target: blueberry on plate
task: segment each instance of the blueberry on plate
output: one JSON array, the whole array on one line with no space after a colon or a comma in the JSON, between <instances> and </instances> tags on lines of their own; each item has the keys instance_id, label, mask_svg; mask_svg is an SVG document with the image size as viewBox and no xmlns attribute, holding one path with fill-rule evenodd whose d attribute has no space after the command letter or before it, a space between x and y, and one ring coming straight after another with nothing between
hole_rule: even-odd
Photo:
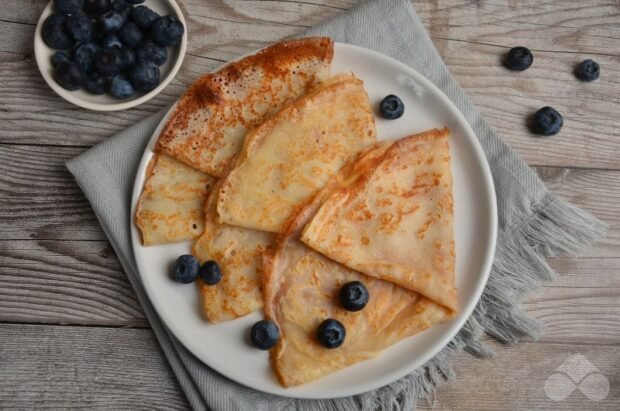
<instances>
[{"instance_id":1,"label":"blueberry on plate","mask_svg":"<svg viewBox=\"0 0 620 411\"><path fill-rule=\"evenodd\" d=\"M139 4L144 3L145 0L124 0L128 3L135 5L135 4Z\"/></svg>"},{"instance_id":2,"label":"blueberry on plate","mask_svg":"<svg viewBox=\"0 0 620 411\"><path fill-rule=\"evenodd\" d=\"M85 13L93 15L97 15L105 13L109 9L110 5L110 0L85 0L83 8Z\"/></svg>"},{"instance_id":3,"label":"blueberry on plate","mask_svg":"<svg viewBox=\"0 0 620 411\"><path fill-rule=\"evenodd\" d=\"M67 49L74 45L74 41L66 29L65 22L65 15L54 13L45 20L42 27L42 37L45 43L52 48L57 49Z\"/></svg>"},{"instance_id":4,"label":"blueberry on plate","mask_svg":"<svg viewBox=\"0 0 620 411\"><path fill-rule=\"evenodd\" d=\"M90 73L93 69L95 57L100 51L101 49L97 44L93 42L88 42L90 43L85 43L78 46L73 50L72 57L73 61L80 65L81 69L86 73Z\"/></svg>"},{"instance_id":5,"label":"blueberry on plate","mask_svg":"<svg viewBox=\"0 0 620 411\"><path fill-rule=\"evenodd\" d=\"M404 113L405 108L403 103L401 99L394 95L388 95L381 101L380 106L380 112L383 117L391 120L400 118Z\"/></svg>"},{"instance_id":6,"label":"blueberry on plate","mask_svg":"<svg viewBox=\"0 0 620 411\"><path fill-rule=\"evenodd\" d=\"M208 285L214 285L218 283L221 279L221 269L218 263L212 260L208 260L210 261L205 262L200 269L200 276L203 281Z\"/></svg>"},{"instance_id":7,"label":"blueberry on plate","mask_svg":"<svg viewBox=\"0 0 620 411\"><path fill-rule=\"evenodd\" d=\"M322 345L326 348L332 349L341 346L343 343L346 335L346 331L344 325L340 321L333 319L325 319L319 326L317 330L317 338L321 345Z\"/></svg>"},{"instance_id":8,"label":"blueberry on plate","mask_svg":"<svg viewBox=\"0 0 620 411\"><path fill-rule=\"evenodd\" d=\"M116 0L110 5L110 10L118 12L123 18L125 23L129 18L133 7L129 4L122 0Z\"/></svg>"},{"instance_id":9,"label":"blueberry on plate","mask_svg":"<svg viewBox=\"0 0 620 411\"><path fill-rule=\"evenodd\" d=\"M68 52L64 51L56 51L52 56L51 60L52 62L53 67L55 67L59 64L64 61L68 61L72 60Z\"/></svg>"},{"instance_id":10,"label":"blueberry on plate","mask_svg":"<svg viewBox=\"0 0 620 411\"><path fill-rule=\"evenodd\" d=\"M67 90L75 90L80 89L84 81L84 73L78 64L74 62L70 61L63 61L57 65L54 72L54 76L58 84L62 87Z\"/></svg>"},{"instance_id":11,"label":"blueberry on plate","mask_svg":"<svg viewBox=\"0 0 620 411\"><path fill-rule=\"evenodd\" d=\"M105 33L113 33L119 31L123 26L125 22L125 18L118 12L113 10L109 10L99 17L99 21L101 29Z\"/></svg>"},{"instance_id":12,"label":"blueberry on plate","mask_svg":"<svg viewBox=\"0 0 620 411\"><path fill-rule=\"evenodd\" d=\"M119 49L111 48L107 48L109 49L104 49L95 56L94 65L95 69L101 74L105 76L113 76L118 74L122 71L123 67L122 61Z\"/></svg>"},{"instance_id":13,"label":"blueberry on plate","mask_svg":"<svg viewBox=\"0 0 620 411\"><path fill-rule=\"evenodd\" d=\"M255 323L251 328L250 337L253 346L262 350L267 350L276 345L280 337L280 331L278 326L272 321L266 320L262 320Z\"/></svg>"},{"instance_id":14,"label":"blueberry on plate","mask_svg":"<svg viewBox=\"0 0 620 411\"><path fill-rule=\"evenodd\" d=\"M73 14L67 18L66 26L68 32L73 38L77 42L83 43L91 40L93 32L93 24L91 18L82 12Z\"/></svg>"},{"instance_id":15,"label":"blueberry on plate","mask_svg":"<svg viewBox=\"0 0 620 411\"><path fill-rule=\"evenodd\" d=\"M160 81L160 74L159 67L153 62L149 60L141 60L131 69L130 78L136 89L145 92L150 91L157 87Z\"/></svg>"},{"instance_id":16,"label":"blueberry on plate","mask_svg":"<svg viewBox=\"0 0 620 411\"><path fill-rule=\"evenodd\" d=\"M173 270L173 274L175 281L186 284L192 282L197 278L200 268L200 262L192 255L181 255L175 262ZM113 77L110 91L113 96L123 99L129 97L135 92L130 82L121 75Z\"/></svg>"},{"instance_id":17,"label":"blueberry on plate","mask_svg":"<svg viewBox=\"0 0 620 411\"><path fill-rule=\"evenodd\" d=\"M141 30L134 22L128 21L121 29L119 32L119 36L122 41L126 45L130 47L137 47L142 41L144 36Z\"/></svg>"},{"instance_id":18,"label":"blueberry on plate","mask_svg":"<svg viewBox=\"0 0 620 411\"><path fill-rule=\"evenodd\" d=\"M102 38L101 43L100 43L102 48L115 48L120 49L123 47L123 43L118 36L111 34L109 34Z\"/></svg>"},{"instance_id":19,"label":"blueberry on plate","mask_svg":"<svg viewBox=\"0 0 620 411\"><path fill-rule=\"evenodd\" d=\"M156 21L151 28L151 34L153 39L159 44L163 46L174 46L178 44L184 33L184 27L175 16L165 16Z\"/></svg>"},{"instance_id":20,"label":"blueberry on plate","mask_svg":"<svg viewBox=\"0 0 620 411\"><path fill-rule=\"evenodd\" d=\"M155 64L160 65L164 64L168 56L166 48L159 45L153 42L147 41L137 50L137 56L138 60L149 60L154 62Z\"/></svg>"},{"instance_id":21,"label":"blueberry on plate","mask_svg":"<svg viewBox=\"0 0 620 411\"><path fill-rule=\"evenodd\" d=\"M107 83L106 78L102 75L97 72L93 72L87 75L86 80L84 84L84 89L92 94L99 95L106 93Z\"/></svg>"},{"instance_id":22,"label":"blueberry on plate","mask_svg":"<svg viewBox=\"0 0 620 411\"><path fill-rule=\"evenodd\" d=\"M131 68L136 62L137 61L136 54L133 49L127 47L123 47L120 51L120 55L121 61L122 66L124 70Z\"/></svg>"},{"instance_id":23,"label":"blueberry on plate","mask_svg":"<svg viewBox=\"0 0 620 411\"><path fill-rule=\"evenodd\" d=\"M367 289L364 284L358 281L354 281L346 284L340 289L339 298L342 307L349 311L360 311L366 306L369 300L369 294Z\"/></svg>"},{"instance_id":24,"label":"blueberry on plate","mask_svg":"<svg viewBox=\"0 0 620 411\"><path fill-rule=\"evenodd\" d=\"M55 0L54 3L55 9L61 13L65 14L69 14L79 12L82 7L84 0Z\"/></svg>"},{"instance_id":25,"label":"blueberry on plate","mask_svg":"<svg viewBox=\"0 0 620 411\"><path fill-rule=\"evenodd\" d=\"M531 52L528 48L524 47L513 47L507 54L504 60L504 66L511 70L517 71L521 71L525 70L531 66L533 62L533 56Z\"/></svg>"},{"instance_id":26,"label":"blueberry on plate","mask_svg":"<svg viewBox=\"0 0 620 411\"><path fill-rule=\"evenodd\" d=\"M600 74L600 65L591 59L586 59L579 64L576 68L575 73L578 79L588 82L593 81L599 78Z\"/></svg>"},{"instance_id":27,"label":"blueberry on plate","mask_svg":"<svg viewBox=\"0 0 620 411\"><path fill-rule=\"evenodd\" d=\"M136 24L143 30L149 29L155 21L157 21L160 17L160 15L146 6L139 6L132 9L131 15L131 20Z\"/></svg>"},{"instance_id":28,"label":"blueberry on plate","mask_svg":"<svg viewBox=\"0 0 620 411\"><path fill-rule=\"evenodd\" d=\"M545 136L549 136L557 134L561 129L563 125L563 118L560 113L551 107L547 106L537 111L534 115L533 120L533 131L538 134Z\"/></svg>"}]
</instances>

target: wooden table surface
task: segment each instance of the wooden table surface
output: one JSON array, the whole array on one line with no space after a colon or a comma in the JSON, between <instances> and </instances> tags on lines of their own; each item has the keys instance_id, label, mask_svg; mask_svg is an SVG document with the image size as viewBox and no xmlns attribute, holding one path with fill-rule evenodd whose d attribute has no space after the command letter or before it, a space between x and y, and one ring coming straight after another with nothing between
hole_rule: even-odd
<instances>
[{"instance_id":1,"label":"wooden table surface","mask_svg":"<svg viewBox=\"0 0 620 411\"><path fill-rule=\"evenodd\" d=\"M32 54L35 23L48 0L1 0L0 11L0 408L62 407L161 408L186 409L188 405L155 340L139 304L88 203L64 166L64 162L175 100L194 79L241 54L279 40L353 7L357 0L285 0L280 1L180 0L190 30L187 58L176 78L160 95L140 107L118 113L98 113L77 108L54 94L39 74ZM491 125L509 142L556 192L610 224L608 237L576 258L560 258L549 261L560 277L524 303L530 313L545 323L548 329L542 340L510 346L495 344L499 356L492 360L479 360L464 352L453 360L458 378L440 389L434 398L435 409L620 409L620 68L620 2L616 0L569 1L563 0L418 0L414 4L447 65ZM554 402L545 393L544 382L570 355L580 353L593 363L610 383L610 394L602 401L592 402L578 389L565 400ZM565 124L561 134L544 140L529 133L524 122L528 114L548 104L564 114ZM524 45L534 51L534 66L517 75L501 67L499 57L511 47ZM572 74L573 65L586 58L593 58L602 66L602 78L592 83L580 83ZM431 407L422 400L420 408Z\"/></svg>"}]
</instances>

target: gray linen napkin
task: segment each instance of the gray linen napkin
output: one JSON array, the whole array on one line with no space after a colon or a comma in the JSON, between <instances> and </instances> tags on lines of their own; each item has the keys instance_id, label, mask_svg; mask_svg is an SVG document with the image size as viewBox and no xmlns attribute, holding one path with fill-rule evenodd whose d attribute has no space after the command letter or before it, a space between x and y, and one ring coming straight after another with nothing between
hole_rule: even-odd
<instances>
[{"instance_id":1,"label":"gray linen napkin","mask_svg":"<svg viewBox=\"0 0 620 411\"><path fill-rule=\"evenodd\" d=\"M354 397L318 401L289 399L261 393L240 385L218 374L196 359L165 327L154 310L143 289L132 254L129 229L131 192L137 168L148 140L164 112L155 114L68 162L67 166L89 200L141 303L166 356L193 409L244 410L317 409L321 410L380 409L414 409L418 398L430 393L442 382L454 377L449 362L450 354L463 349L480 356L492 355L491 350L479 341L484 331L502 342L514 343L525 337L538 338L543 330L540 323L523 312L519 305L525 294L542 286L542 281L552 279L555 275L544 260L545 256L574 254L602 235L606 228L600 221L550 192L523 160L505 144L482 118L446 68L419 18L407 0L377 0L366 3L302 34L331 36L334 40L370 48L408 64L435 84L452 100L472 126L482 145L492 170L497 194L499 217L499 239L494 264L486 289L474 313L454 340L436 357L410 375L383 388Z\"/></svg>"}]
</instances>

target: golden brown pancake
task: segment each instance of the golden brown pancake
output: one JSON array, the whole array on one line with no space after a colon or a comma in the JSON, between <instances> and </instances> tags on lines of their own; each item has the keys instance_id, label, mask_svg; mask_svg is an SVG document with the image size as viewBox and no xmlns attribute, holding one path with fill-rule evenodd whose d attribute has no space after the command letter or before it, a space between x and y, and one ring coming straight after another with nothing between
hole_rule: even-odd
<instances>
[{"instance_id":1,"label":"golden brown pancake","mask_svg":"<svg viewBox=\"0 0 620 411\"><path fill-rule=\"evenodd\" d=\"M203 206L208 193L215 179L207 174L200 172L170 157L162 154L155 154L147 167L147 179L136 209L135 222L141 232L143 244L146 246L195 239L202 233L204 226Z\"/></svg>"},{"instance_id":2,"label":"golden brown pancake","mask_svg":"<svg viewBox=\"0 0 620 411\"><path fill-rule=\"evenodd\" d=\"M453 221L452 179L448 139L449 129L430 131L398 140L388 147L383 143L378 146L373 160L356 169L355 178L350 178L339 187L322 194L321 205L302 232L301 241L320 253L351 268L373 277L392 282L419 293L453 310L457 310L457 295L454 282L455 260Z\"/></svg>"},{"instance_id":3,"label":"golden brown pancake","mask_svg":"<svg viewBox=\"0 0 620 411\"><path fill-rule=\"evenodd\" d=\"M299 206L310 198L330 180L344 164L352 159L363 149L376 141L376 129L368 97L363 86L363 82L352 75L345 74L333 77L279 112L248 134L235 166L225 178L219 195L217 211L221 221L228 224L271 232L281 232L286 220L294 215Z\"/></svg>"},{"instance_id":4,"label":"golden brown pancake","mask_svg":"<svg viewBox=\"0 0 620 411\"><path fill-rule=\"evenodd\" d=\"M328 77L333 56L333 43L330 38L316 37L281 42L262 50L255 54L231 63L218 71L201 77L180 98L157 143L156 149L210 175L221 177L228 171L241 147L246 133L296 98L305 93Z\"/></svg>"},{"instance_id":5,"label":"golden brown pancake","mask_svg":"<svg viewBox=\"0 0 620 411\"><path fill-rule=\"evenodd\" d=\"M208 260L213 260L219 263L222 270L222 280L215 285L210 286L198 279L197 283L201 298L203 311L208 320L214 323L234 319L248 314L263 307L261 268L262 262L262 253L271 247L274 235L269 233L221 224L216 221L216 195L218 187L217 183L207 200L205 207L206 216L204 232L194 245L194 254L202 264Z\"/></svg>"}]
</instances>

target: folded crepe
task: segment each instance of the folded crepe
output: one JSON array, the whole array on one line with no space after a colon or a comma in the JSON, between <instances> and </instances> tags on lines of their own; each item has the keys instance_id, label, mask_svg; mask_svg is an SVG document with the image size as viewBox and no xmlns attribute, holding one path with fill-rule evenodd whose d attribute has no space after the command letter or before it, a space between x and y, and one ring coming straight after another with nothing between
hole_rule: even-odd
<instances>
[{"instance_id":1,"label":"folded crepe","mask_svg":"<svg viewBox=\"0 0 620 411\"><path fill-rule=\"evenodd\" d=\"M279 112L248 134L234 168L225 178L219 194L217 211L221 221L228 224L271 232L281 232L287 219L294 215L299 206L308 200L334 176L343 165L376 140L376 128L368 97L363 86L363 82L352 75L346 74L333 77Z\"/></svg>"},{"instance_id":2,"label":"folded crepe","mask_svg":"<svg viewBox=\"0 0 620 411\"><path fill-rule=\"evenodd\" d=\"M430 131L398 140L388 145L384 142L369 150L359 163L352 167L352 175L331 184L316 197L320 204L312 206L313 215L301 233L301 241L326 256L366 275L389 281L416 292L452 310L457 311L457 295L454 282L455 266L452 183L448 137L449 129Z\"/></svg>"},{"instance_id":3,"label":"folded crepe","mask_svg":"<svg viewBox=\"0 0 620 411\"><path fill-rule=\"evenodd\" d=\"M205 207L205 225L203 234L196 242L193 249L195 255L202 264L209 260L216 260L222 269L222 280L215 285L207 285L199 279L197 281L198 289L201 296L201 307L208 320L213 323L234 319L248 314L263 307L262 280L260 269L262 265L262 254L270 249L275 236L271 233L247 229L218 223L216 217L216 196L218 185L216 184L208 198Z\"/></svg>"},{"instance_id":4,"label":"folded crepe","mask_svg":"<svg viewBox=\"0 0 620 411\"><path fill-rule=\"evenodd\" d=\"M192 168L166 155L156 153L151 160L147 168L147 179L137 206L135 221L141 233L144 246L195 239L202 233L204 226L203 206L208 193L215 180L213 177Z\"/></svg>"},{"instance_id":5,"label":"folded crepe","mask_svg":"<svg viewBox=\"0 0 620 411\"><path fill-rule=\"evenodd\" d=\"M316 37L281 42L262 50L255 54L231 63L218 71L201 77L181 97L157 142L156 149L210 175L221 177L228 171L241 147L248 130L257 126L268 117L328 77L333 56L333 43L330 38Z\"/></svg>"},{"instance_id":6,"label":"folded crepe","mask_svg":"<svg viewBox=\"0 0 620 411\"><path fill-rule=\"evenodd\" d=\"M265 315L279 325L281 335L277 344L270 352L271 364L281 384L286 387L301 385L358 362L377 356L382 350L403 339L434 325L450 319L453 315L452 311L416 293L389 282L376 279L364 275L326 258L296 240L289 239L280 244L273 254L266 257L264 263L265 289ZM356 312L347 311L338 304L338 294L341 287L351 281L361 281L369 291L370 300L363 310ZM327 318L337 319L345 326L346 336L342 345L334 349L326 349L316 340L316 331L320 323Z\"/></svg>"}]
</instances>

